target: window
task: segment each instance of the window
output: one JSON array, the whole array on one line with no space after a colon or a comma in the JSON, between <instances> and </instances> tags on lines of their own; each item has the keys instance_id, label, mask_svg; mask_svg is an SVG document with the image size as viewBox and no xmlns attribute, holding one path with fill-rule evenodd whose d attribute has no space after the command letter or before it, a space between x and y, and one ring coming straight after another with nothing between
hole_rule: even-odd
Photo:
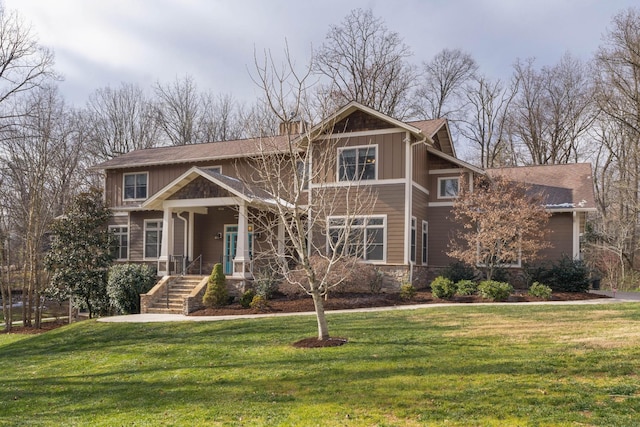
<instances>
[{"instance_id":1,"label":"window","mask_svg":"<svg viewBox=\"0 0 640 427\"><path fill-rule=\"evenodd\" d=\"M422 264L427 266L428 262L428 222L424 221L422 221Z\"/></svg>"},{"instance_id":2,"label":"window","mask_svg":"<svg viewBox=\"0 0 640 427\"><path fill-rule=\"evenodd\" d=\"M459 177L453 177L451 178L438 178L438 198L454 198L458 196L459 188Z\"/></svg>"},{"instance_id":3,"label":"window","mask_svg":"<svg viewBox=\"0 0 640 427\"><path fill-rule=\"evenodd\" d=\"M416 232L417 234L416 227L417 227L416 222L416 218L412 216L411 223L411 254L410 252L411 261L414 262L416 261Z\"/></svg>"},{"instance_id":4,"label":"window","mask_svg":"<svg viewBox=\"0 0 640 427\"><path fill-rule=\"evenodd\" d=\"M144 172L145 173L126 174L125 173L123 177L124 181L124 194L123 196L124 200L139 200L147 198L147 189L148 173Z\"/></svg>"},{"instance_id":5,"label":"window","mask_svg":"<svg viewBox=\"0 0 640 427\"><path fill-rule=\"evenodd\" d=\"M309 171L309 164L301 160L296 162L296 170L298 178L301 182L301 190L308 190L310 176Z\"/></svg>"},{"instance_id":6,"label":"window","mask_svg":"<svg viewBox=\"0 0 640 427\"><path fill-rule=\"evenodd\" d=\"M161 252L162 230L162 220L146 220L144 224L144 258L158 258Z\"/></svg>"},{"instance_id":7,"label":"window","mask_svg":"<svg viewBox=\"0 0 640 427\"><path fill-rule=\"evenodd\" d=\"M360 147L339 149L338 156L339 160L338 177L339 181L376 180L376 168L377 146L371 145Z\"/></svg>"},{"instance_id":8,"label":"window","mask_svg":"<svg viewBox=\"0 0 640 427\"><path fill-rule=\"evenodd\" d=\"M328 246L330 250L337 251L369 261L384 261L386 252L385 243L385 232L386 218L382 216L373 216L371 217L361 217L351 218L349 222L344 218L337 217L329 218Z\"/></svg>"},{"instance_id":9,"label":"window","mask_svg":"<svg viewBox=\"0 0 640 427\"><path fill-rule=\"evenodd\" d=\"M113 253L114 258L118 259L123 260L128 258L128 227L124 226L109 226L109 231L113 234L114 238Z\"/></svg>"}]
</instances>

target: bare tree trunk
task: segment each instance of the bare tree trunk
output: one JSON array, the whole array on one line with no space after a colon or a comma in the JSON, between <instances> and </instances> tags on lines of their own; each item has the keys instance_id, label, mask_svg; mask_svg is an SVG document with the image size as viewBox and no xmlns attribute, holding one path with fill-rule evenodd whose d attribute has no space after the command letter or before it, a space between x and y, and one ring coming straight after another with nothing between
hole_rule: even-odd
<instances>
[{"instance_id":1,"label":"bare tree trunk","mask_svg":"<svg viewBox=\"0 0 640 427\"><path fill-rule=\"evenodd\" d=\"M321 294L317 289L311 292L314 305L314 307L316 314L318 330L318 340L325 340L329 339L329 335L328 326L324 309L323 298Z\"/></svg>"}]
</instances>

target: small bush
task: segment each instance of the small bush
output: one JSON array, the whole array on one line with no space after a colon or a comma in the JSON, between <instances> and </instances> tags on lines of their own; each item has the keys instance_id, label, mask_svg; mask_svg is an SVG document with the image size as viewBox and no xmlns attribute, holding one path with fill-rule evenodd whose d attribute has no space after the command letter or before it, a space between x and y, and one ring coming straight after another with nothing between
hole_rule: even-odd
<instances>
[{"instance_id":1,"label":"small bush","mask_svg":"<svg viewBox=\"0 0 640 427\"><path fill-rule=\"evenodd\" d=\"M248 290L244 292L240 298L240 305L244 308L249 308L252 301L256 294L257 293L252 290Z\"/></svg>"},{"instance_id":2,"label":"small bush","mask_svg":"<svg viewBox=\"0 0 640 427\"><path fill-rule=\"evenodd\" d=\"M275 292L279 291L278 290L281 279L272 269L268 268L258 272L254 274L255 295L260 295L266 300L271 299Z\"/></svg>"},{"instance_id":3,"label":"small bush","mask_svg":"<svg viewBox=\"0 0 640 427\"><path fill-rule=\"evenodd\" d=\"M249 307L250 305L250 308L262 311L266 309L268 305L266 300L263 296L259 295L255 295L251 301Z\"/></svg>"},{"instance_id":4,"label":"small bush","mask_svg":"<svg viewBox=\"0 0 640 427\"><path fill-rule=\"evenodd\" d=\"M147 265L143 264L121 264L112 266L109 270L106 289L111 305L117 309L121 314L135 314L140 313L140 295L149 291L154 285L156 281L156 277L155 270Z\"/></svg>"},{"instance_id":5,"label":"small bush","mask_svg":"<svg viewBox=\"0 0 640 427\"><path fill-rule=\"evenodd\" d=\"M495 301L502 301L506 300L513 291L513 287L509 284L505 282L500 282L491 280L487 280L480 283L478 287L478 291L483 298L489 299Z\"/></svg>"},{"instance_id":6,"label":"small bush","mask_svg":"<svg viewBox=\"0 0 640 427\"><path fill-rule=\"evenodd\" d=\"M589 270L583 261L579 260L575 260L570 257L565 255L550 266L540 266L536 268L531 268L528 272L530 280L547 284L553 291L560 292L586 292L589 288Z\"/></svg>"},{"instance_id":7,"label":"small bush","mask_svg":"<svg viewBox=\"0 0 640 427\"><path fill-rule=\"evenodd\" d=\"M552 289L548 286L545 285L538 282L534 282L529 289L528 293L532 296L545 299L550 299L552 295Z\"/></svg>"},{"instance_id":8,"label":"small bush","mask_svg":"<svg viewBox=\"0 0 640 427\"><path fill-rule=\"evenodd\" d=\"M471 280L461 280L456 283L456 294L464 296L473 295L477 293L478 287L477 283Z\"/></svg>"},{"instance_id":9,"label":"small bush","mask_svg":"<svg viewBox=\"0 0 640 427\"><path fill-rule=\"evenodd\" d=\"M476 272L473 267L468 264L458 261L449 265L440 272L440 276L450 279L452 282L456 283L462 280L475 280Z\"/></svg>"},{"instance_id":10,"label":"small bush","mask_svg":"<svg viewBox=\"0 0 640 427\"><path fill-rule=\"evenodd\" d=\"M415 287L411 284L409 283L405 283L401 285L400 290L400 298L407 301L412 299L415 297L416 291Z\"/></svg>"},{"instance_id":11,"label":"small bush","mask_svg":"<svg viewBox=\"0 0 640 427\"><path fill-rule=\"evenodd\" d=\"M457 288L454 282L450 279L442 276L437 276L431 283L431 288L432 294L435 298L444 299L451 299L457 293Z\"/></svg>"},{"instance_id":12,"label":"small bush","mask_svg":"<svg viewBox=\"0 0 640 427\"><path fill-rule=\"evenodd\" d=\"M208 307L218 307L226 305L229 303L229 298L226 286L226 278L223 272L223 268L221 263L216 263L208 280L206 292L203 298L203 304Z\"/></svg>"}]
</instances>

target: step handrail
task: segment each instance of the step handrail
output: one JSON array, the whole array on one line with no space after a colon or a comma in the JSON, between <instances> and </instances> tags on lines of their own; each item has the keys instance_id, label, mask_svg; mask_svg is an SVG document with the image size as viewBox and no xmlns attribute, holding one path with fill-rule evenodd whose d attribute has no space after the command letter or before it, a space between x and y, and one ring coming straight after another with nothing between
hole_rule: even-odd
<instances>
[{"instance_id":1,"label":"step handrail","mask_svg":"<svg viewBox=\"0 0 640 427\"><path fill-rule=\"evenodd\" d=\"M191 267L195 265L196 262L199 262L199 275L202 275L202 254L201 254L191 262L183 271L181 275L182 276L184 276L189 271Z\"/></svg>"}]
</instances>

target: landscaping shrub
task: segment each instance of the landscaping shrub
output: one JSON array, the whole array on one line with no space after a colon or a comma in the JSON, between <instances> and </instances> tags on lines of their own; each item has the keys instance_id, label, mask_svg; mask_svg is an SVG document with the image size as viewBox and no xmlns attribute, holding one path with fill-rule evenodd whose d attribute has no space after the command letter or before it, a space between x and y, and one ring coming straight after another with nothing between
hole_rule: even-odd
<instances>
[{"instance_id":1,"label":"landscaping shrub","mask_svg":"<svg viewBox=\"0 0 640 427\"><path fill-rule=\"evenodd\" d=\"M228 293L226 287L226 278L223 272L223 268L221 262L214 265L211 275L208 280L206 292L203 298L203 304L208 307L218 307L226 305L229 303Z\"/></svg>"},{"instance_id":2,"label":"landscaping shrub","mask_svg":"<svg viewBox=\"0 0 640 427\"><path fill-rule=\"evenodd\" d=\"M456 294L457 288L455 283L450 279L442 276L438 276L432 281L430 286L431 288L432 294L435 298L444 299L451 299Z\"/></svg>"},{"instance_id":3,"label":"landscaping shrub","mask_svg":"<svg viewBox=\"0 0 640 427\"><path fill-rule=\"evenodd\" d=\"M156 277L155 270L145 264L120 264L112 266L109 270L107 282L107 293L111 305L123 314L135 314L140 313L140 295L149 291L154 285L156 281Z\"/></svg>"},{"instance_id":4,"label":"landscaping shrub","mask_svg":"<svg viewBox=\"0 0 640 427\"><path fill-rule=\"evenodd\" d=\"M244 292L240 298L240 305L244 308L249 308L253 299L256 295L256 294L257 293L252 290L248 290Z\"/></svg>"},{"instance_id":5,"label":"landscaping shrub","mask_svg":"<svg viewBox=\"0 0 640 427\"><path fill-rule=\"evenodd\" d=\"M405 283L401 285L400 290L400 298L404 300L409 300L413 299L416 293L416 290L414 286L410 283Z\"/></svg>"},{"instance_id":6,"label":"landscaping shrub","mask_svg":"<svg viewBox=\"0 0 640 427\"><path fill-rule=\"evenodd\" d=\"M261 270L254 274L255 295L261 295L266 301L272 298L275 292L277 292L282 278L277 275L271 268L265 268L267 269Z\"/></svg>"},{"instance_id":7,"label":"landscaping shrub","mask_svg":"<svg viewBox=\"0 0 640 427\"><path fill-rule=\"evenodd\" d=\"M452 282L456 283L462 280L473 280L476 276L476 272L474 268L468 264L458 261L450 264L440 272L440 276L450 279Z\"/></svg>"},{"instance_id":8,"label":"landscaping shrub","mask_svg":"<svg viewBox=\"0 0 640 427\"><path fill-rule=\"evenodd\" d=\"M250 308L262 311L266 309L267 307L267 301L263 296L259 295L255 295L252 300L250 304Z\"/></svg>"},{"instance_id":9,"label":"landscaping shrub","mask_svg":"<svg viewBox=\"0 0 640 427\"><path fill-rule=\"evenodd\" d=\"M478 287L478 291L483 298L489 299L495 301L502 301L506 300L513 291L513 287L508 283L504 282L500 282L492 280L485 280L480 283Z\"/></svg>"},{"instance_id":10,"label":"landscaping shrub","mask_svg":"<svg viewBox=\"0 0 640 427\"><path fill-rule=\"evenodd\" d=\"M545 285L538 282L534 282L529 289L528 293L532 296L545 299L550 299L552 295L552 289L548 286Z\"/></svg>"},{"instance_id":11,"label":"landscaping shrub","mask_svg":"<svg viewBox=\"0 0 640 427\"><path fill-rule=\"evenodd\" d=\"M460 280L455 284L456 288L456 294L464 296L473 295L477 293L478 285L477 283L471 280Z\"/></svg>"},{"instance_id":12,"label":"landscaping shrub","mask_svg":"<svg viewBox=\"0 0 640 427\"><path fill-rule=\"evenodd\" d=\"M554 263L550 267L542 266L528 270L528 274L531 280L547 284L553 291L560 292L586 292L589 288L589 270L583 261L579 260L575 260L563 254L562 258Z\"/></svg>"}]
</instances>

